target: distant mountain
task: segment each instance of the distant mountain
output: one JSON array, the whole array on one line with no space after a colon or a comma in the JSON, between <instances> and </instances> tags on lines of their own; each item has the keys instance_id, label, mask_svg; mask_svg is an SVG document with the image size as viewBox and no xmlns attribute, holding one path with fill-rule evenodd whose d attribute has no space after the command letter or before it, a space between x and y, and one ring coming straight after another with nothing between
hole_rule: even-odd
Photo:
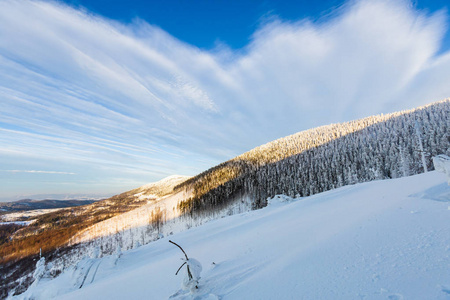
<instances>
[{"instance_id":1,"label":"distant mountain","mask_svg":"<svg viewBox=\"0 0 450 300\"><path fill-rule=\"evenodd\" d=\"M20 201L25 199L40 200L96 200L94 201L106 199L116 194L114 193L101 194L91 193L47 193L45 194L32 194L20 195L5 197L4 196L0 197L0 202L13 202Z\"/></svg>"},{"instance_id":2,"label":"distant mountain","mask_svg":"<svg viewBox=\"0 0 450 300\"><path fill-rule=\"evenodd\" d=\"M47 209L64 208L80 206L94 203L97 200L52 200L46 199L48 200L41 200L23 199L18 201L8 202L0 202L0 214L3 213L16 212L32 210L43 209Z\"/></svg>"}]
</instances>

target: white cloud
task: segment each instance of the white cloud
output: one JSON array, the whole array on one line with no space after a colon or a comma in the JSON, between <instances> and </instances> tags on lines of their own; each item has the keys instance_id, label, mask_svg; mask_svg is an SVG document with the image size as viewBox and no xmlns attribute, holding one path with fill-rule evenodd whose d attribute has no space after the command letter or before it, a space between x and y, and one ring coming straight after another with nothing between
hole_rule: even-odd
<instances>
[{"instance_id":1,"label":"white cloud","mask_svg":"<svg viewBox=\"0 0 450 300\"><path fill-rule=\"evenodd\" d=\"M53 171L32 170L5 170L6 172L15 173L31 173L48 174L53 174L70 175L75 175L76 173L69 172Z\"/></svg>"},{"instance_id":2,"label":"white cloud","mask_svg":"<svg viewBox=\"0 0 450 300\"><path fill-rule=\"evenodd\" d=\"M450 96L450 53L436 55L446 28L447 15L443 12L430 15L414 10L407 2L382 0L350 2L334 16L319 22L304 20L296 22L271 21L258 30L247 47L239 52L203 51L175 39L163 31L140 20L126 25L115 22L53 2L4 0L0 2L0 127L0 152L8 156L0 161L14 169L26 169L19 161L30 163L29 168L42 169L43 163L71 166L77 162L85 168L76 172L93 174L105 182L117 177L127 167L129 181L146 181L174 173L192 174L273 139L312 127L421 105Z\"/></svg>"}]
</instances>

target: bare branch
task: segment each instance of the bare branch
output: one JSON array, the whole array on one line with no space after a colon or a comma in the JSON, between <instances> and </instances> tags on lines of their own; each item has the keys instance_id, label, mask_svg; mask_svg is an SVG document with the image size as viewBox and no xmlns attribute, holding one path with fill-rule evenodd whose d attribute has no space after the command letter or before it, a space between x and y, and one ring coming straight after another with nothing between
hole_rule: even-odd
<instances>
[{"instance_id":1,"label":"bare branch","mask_svg":"<svg viewBox=\"0 0 450 300\"><path fill-rule=\"evenodd\" d=\"M170 240L169 241L169 242L175 245L181 249L181 250L184 254L186 258L186 260L189 260L187 255L184 250L183 250L181 246L180 246L174 242Z\"/></svg>"},{"instance_id":2,"label":"bare branch","mask_svg":"<svg viewBox=\"0 0 450 300\"><path fill-rule=\"evenodd\" d=\"M169 241L169 242L175 245L181 249L181 250L184 254L186 258L186 261L190 260L189 259L187 255L184 250L183 250L181 246L180 246L174 242L170 240ZM193 277L190 271L189 265L187 265L187 268L189 279L192 279ZM179 268L180 270L182 266L188 262L186 262ZM179 269L177 272L178 273Z\"/></svg>"},{"instance_id":3,"label":"bare branch","mask_svg":"<svg viewBox=\"0 0 450 300\"><path fill-rule=\"evenodd\" d=\"M178 273L181 269L187 262L184 262L179 268L176 273L175 275L179 274Z\"/></svg>"}]
</instances>

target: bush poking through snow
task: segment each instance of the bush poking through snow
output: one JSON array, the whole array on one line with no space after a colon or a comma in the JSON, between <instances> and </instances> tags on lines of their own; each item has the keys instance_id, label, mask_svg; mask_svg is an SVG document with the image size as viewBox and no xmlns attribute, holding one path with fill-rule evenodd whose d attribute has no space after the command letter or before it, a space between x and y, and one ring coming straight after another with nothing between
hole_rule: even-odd
<instances>
[{"instance_id":1,"label":"bush poking through snow","mask_svg":"<svg viewBox=\"0 0 450 300\"><path fill-rule=\"evenodd\" d=\"M186 266L186 271L185 276L182 282L182 288L185 290L189 290L193 293L197 288L198 290L198 283L200 278L200 274L202 270L202 266L200 262L198 260L191 258L189 259L187 255L181 246L170 240L168 241L178 247L179 247L185 256L185 259L182 259L184 262L179 268L176 273L176 276L185 264Z\"/></svg>"},{"instance_id":2,"label":"bush poking through snow","mask_svg":"<svg viewBox=\"0 0 450 300\"><path fill-rule=\"evenodd\" d=\"M46 269L45 262L45 258L43 257L42 256L36 264L36 268L33 274L34 282L36 286L37 284L42 277L44 276Z\"/></svg>"},{"instance_id":3,"label":"bush poking through snow","mask_svg":"<svg viewBox=\"0 0 450 300\"><path fill-rule=\"evenodd\" d=\"M186 263L187 267L186 270L190 269L189 270L191 275L190 276L188 271L187 271L182 283L182 288L185 290L189 290L193 293L197 288L198 290L198 286L200 278L200 274L202 270L202 266L198 260L191 258L190 259L186 261L183 259Z\"/></svg>"}]
</instances>

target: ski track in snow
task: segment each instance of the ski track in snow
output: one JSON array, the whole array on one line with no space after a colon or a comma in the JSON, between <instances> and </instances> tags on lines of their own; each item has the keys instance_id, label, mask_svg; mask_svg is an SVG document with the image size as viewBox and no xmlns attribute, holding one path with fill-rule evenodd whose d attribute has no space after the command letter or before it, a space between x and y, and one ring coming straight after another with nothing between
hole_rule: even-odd
<instances>
[{"instance_id":1,"label":"ski track in snow","mask_svg":"<svg viewBox=\"0 0 450 300\"><path fill-rule=\"evenodd\" d=\"M93 260L82 289L70 285L71 272L67 271L53 280L43 279L26 294L16 298L29 299L147 299L223 300L230 299L424 299L450 299L450 212L447 199L450 189L443 174L433 172L410 177L354 185L293 201L274 201L266 208L212 221L202 226L172 235L170 239L181 245L189 257L195 257L203 266L198 289L192 293L181 288L182 275L175 276L175 272L182 263L179 249L168 242L168 237L123 253L114 265L112 256Z\"/></svg>"}]
</instances>

